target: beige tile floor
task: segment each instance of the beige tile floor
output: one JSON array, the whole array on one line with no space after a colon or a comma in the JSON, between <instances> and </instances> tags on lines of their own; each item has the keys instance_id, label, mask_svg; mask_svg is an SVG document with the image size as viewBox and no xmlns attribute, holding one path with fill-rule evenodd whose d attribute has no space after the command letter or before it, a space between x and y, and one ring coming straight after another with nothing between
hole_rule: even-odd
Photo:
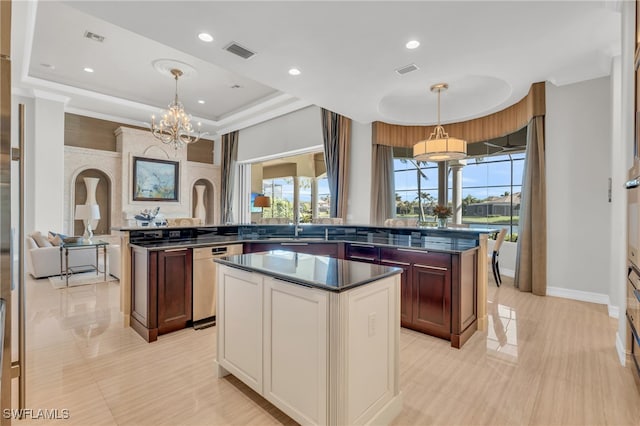
<instances>
[{"instance_id":1,"label":"beige tile floor","mask_svg":"<svg viewBox=\"0 0 640 426\"><path fill-rule=\"evenodd\" d=\"M608 317L605 306L519 293L508 279L498 290L490 279L489 300L490 324L488 332L477 332L461 350L452 349L446 341L403 329L401 335L401 387L404 397L404 409L394 423L398 425L551 425L640 425L640 396L630 368L619 366L614 346L616 321ZM27 284L27 409L68 409L71 418L52 422L67 425L200 425L289 424L294 422L234 378L216 379L213 365L216 327L198 331L188 329L161 337L150 345L129 328L124 328L118 307L119 287L117 282L54 290L47 280L30 280ZM44 425L49 422L31 419L16 423Z\"/></svg>"}]
</instances>

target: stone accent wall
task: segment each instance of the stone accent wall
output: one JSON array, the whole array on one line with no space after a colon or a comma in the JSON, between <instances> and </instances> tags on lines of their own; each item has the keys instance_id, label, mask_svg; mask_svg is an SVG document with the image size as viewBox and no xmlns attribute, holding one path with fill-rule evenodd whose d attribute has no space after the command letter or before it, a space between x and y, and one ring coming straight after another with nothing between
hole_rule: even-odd
<instances>
[{"instance_id":1,"label":"stone accent wall","mask_svg":"<svg viewBox=\"0 0 640 426\"><path fill-rule=\"evenodd\" d=\"M65 156L64 233L73 234L73 218L75 207L75 184L79 174L84 170L97 169L105 173L111 181L111 227L136 226L134 216L143 209L160 207L160 211L166 218L193 217L194 191L195 182L206 185L207 213L207 224L219 224L219 205L220 167L216 165L187 161L187 149L175 151L169 146L164 145L154 138L149 131L121 127L116 130L117 152L75 147L65 145ZM175 161L179 163L179 186L178 201L133 201L133 183L132 168L134 156Z\"/></svg>"}]
</instances>

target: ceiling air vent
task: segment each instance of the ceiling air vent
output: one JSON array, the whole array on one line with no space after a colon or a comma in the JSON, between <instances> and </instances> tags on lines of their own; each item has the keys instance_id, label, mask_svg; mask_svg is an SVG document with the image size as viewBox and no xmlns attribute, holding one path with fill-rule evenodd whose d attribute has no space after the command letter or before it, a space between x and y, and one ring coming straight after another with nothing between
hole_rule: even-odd
<instances>
[{"instance_id":1,"label":"ceiling air vent","mask_svg":"<svg viewBox=\"0 0 640 426\"><path fill-rule=\"evenodd\" d=\"M395 70L395 72L401 75L403 75L419 69L415 64L410 64L399 68Z\"/></svg>"},{"instance_id":2,"label":"ceiling air vent","mask_svg":"<svg viewBox=\"0 0 640 426\"><path fill-rule=\"evenodd\" d=\"M233 42L223 48L228 51L230 51L229 52L241 57L244 59L248 59L256 54L255 53L246 48L240 45L235 42Z\"/></svg>"},{"instance_id":3,"label":"ceiling air vent","mask_svg":"<svg viewBox=\"0 0 640 426\"><path fill-rule=\"evenodd\" d=\"M89 31L85 31L84 36L85 37L94 41L101 42L103 42L105 38L105 37L95 33Z\"/></svg>"}]
</instances>

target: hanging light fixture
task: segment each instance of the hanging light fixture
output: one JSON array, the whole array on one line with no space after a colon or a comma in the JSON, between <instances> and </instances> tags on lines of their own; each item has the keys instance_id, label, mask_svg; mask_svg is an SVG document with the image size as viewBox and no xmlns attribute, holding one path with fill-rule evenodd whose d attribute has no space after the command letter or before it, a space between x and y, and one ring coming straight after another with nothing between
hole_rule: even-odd
<instances>
[{"instance_id":1,"label":"hanging light fixture","mask_svg":"<svg viewBox=\"0 0 640 426\"><path fill-rule=\"evenodd\" d=\"M178 99L178 78L184 74L180 69L171 69L171 74L175 77L176 86L174 102L169 105L169 110L162 112L161 119L157 125L154 116L152 116L151 130L154 137L167 144L173 147L176 151L188 144L196 142L207 133L201 133L200 128L200 123L198 123L198 131L194 135L194 130L191 121L191 116L185 112L183 105Z\"/></svg>"},{"instance_id":2,"label":"hanging light fixture","mask_svg":"<svg viewBox=\"0 0 640 426\"><path fill-rule=\"evenodd\" d=\"M457 160L465 158L467 153L466 141L460 139L449 137L440 123L440 92L448 89L448 84L444 83L440 83L432 85L430 90L437 93L438 97L437 112L437 125L427 140L420 141L413 146L413 153L414 159L420 161L429 161L436 162L440 161Z\"/></svg>"}]
</instances>

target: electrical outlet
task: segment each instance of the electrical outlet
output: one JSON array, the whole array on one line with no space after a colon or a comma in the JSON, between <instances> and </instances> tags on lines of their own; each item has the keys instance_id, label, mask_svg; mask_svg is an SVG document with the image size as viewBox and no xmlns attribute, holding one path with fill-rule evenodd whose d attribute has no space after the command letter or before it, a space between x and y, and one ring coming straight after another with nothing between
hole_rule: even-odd
<instances>
[{"instance_id":1,"label":"electrical outlet","mask_svg":"<svg viewBox=\"0 0 640 426\"><path fill-rule=\"evenodd\" d=\"M373 312L369 314L368 319L368 336L371 337L375 335L376 333L376 314L377 313Z\"/></svg>"}]
</instances>

